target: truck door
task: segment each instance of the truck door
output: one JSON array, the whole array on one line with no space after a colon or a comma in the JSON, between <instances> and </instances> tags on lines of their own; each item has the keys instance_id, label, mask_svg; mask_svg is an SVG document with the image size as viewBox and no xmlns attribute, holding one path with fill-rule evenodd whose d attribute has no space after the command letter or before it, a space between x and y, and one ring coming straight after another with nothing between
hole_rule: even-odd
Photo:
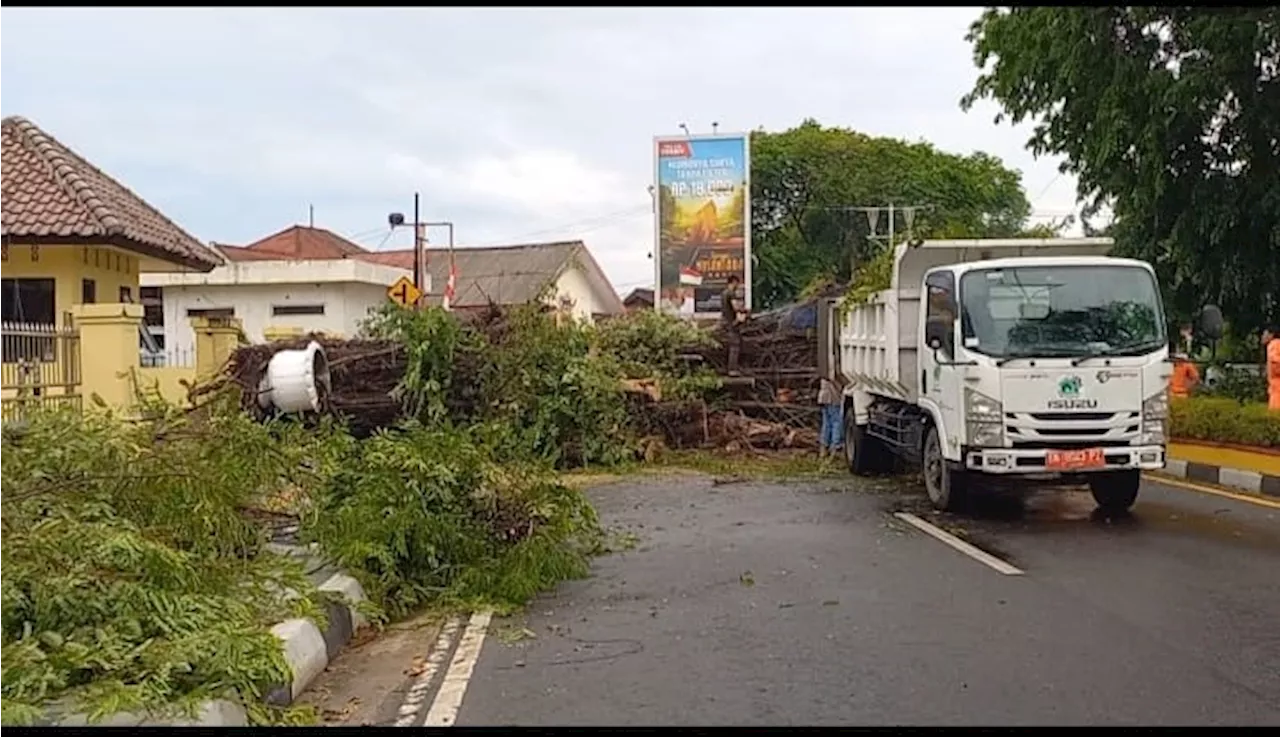
<instances>
[{"instance_id":1,"label":"truck door","mask_svg":"<svg viewBox=\"0 0 1280 737\"><path fill-rule=\"evenodd\" d=\"M939 433L943 447L943 455L947 460L956 461L960 459L963 437L961 382L958 367L952 365L956 355L956 327L958 312L954 274L950 271L937 271L927 275L925 281L925 308L919 329L920 341L920 403L922 407L931 408L940 422ZM943 318L953 326L942 346L936 353L924 343L924 324L930 318Z\"/></svg>"}]
</instances>

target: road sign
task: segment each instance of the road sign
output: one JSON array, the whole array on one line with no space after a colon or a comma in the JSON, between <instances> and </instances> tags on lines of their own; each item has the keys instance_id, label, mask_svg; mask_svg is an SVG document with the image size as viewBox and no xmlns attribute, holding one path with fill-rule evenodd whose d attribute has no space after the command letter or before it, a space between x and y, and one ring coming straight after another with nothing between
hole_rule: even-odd
<instances>
[{"instance_id":1,"label":"road sign","mask_svg":"<svg viewBox=\"0 0 1280 737\"><path fill-rule=\"evenodd\" d=\"M413 283L408 277L403 276L390 286L387 293L390 300L398 304L403 307L411 306L417 304L423 294Z\"/></svg>"}]
</instances>

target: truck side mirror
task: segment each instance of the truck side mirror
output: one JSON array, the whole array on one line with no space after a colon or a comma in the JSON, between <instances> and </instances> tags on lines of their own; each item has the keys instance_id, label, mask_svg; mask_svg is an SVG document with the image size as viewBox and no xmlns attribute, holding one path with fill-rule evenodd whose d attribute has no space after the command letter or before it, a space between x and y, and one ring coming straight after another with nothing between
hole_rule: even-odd
<instances>
[{"instance_id":1,"label":"truck side mirror","mask_svg":"<svg viewBox=\"0 0 1280 737\"><path fill-rule=\"evenodd\" d=\"M1200 310L1198 322L1198 328L1200 333L1211 341L1216 341L1222 338L1224 331L1224 319L1220 308L1215 305L1207 305Z\"/></svg>"},{"instance_id":2,"label":"truck side mirror","mask_svg":"<svg viewBox=\"0 0 1280 737\"><path fill-rule=\"evenodd\" d=\"M941 350L949 342L949 338L953 332L953 323L948 319L941 317L930 317L926 319L925 332L925 341L927 346L935 351Z\"/></svg>"}]
</instances>

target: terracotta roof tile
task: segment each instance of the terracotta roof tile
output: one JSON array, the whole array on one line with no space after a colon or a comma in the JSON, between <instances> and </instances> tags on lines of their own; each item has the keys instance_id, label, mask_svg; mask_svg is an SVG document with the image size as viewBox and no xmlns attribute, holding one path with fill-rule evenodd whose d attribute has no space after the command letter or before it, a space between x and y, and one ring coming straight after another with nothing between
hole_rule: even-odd
<instances>
[{"instance_id":1,"label":"terracotta roof tile","mask_svg":"<svg viewBox=\"0 0 1280 737\"><path fill-rule=\"evenodd\" d=\"M243 247L247 250L271 253L277 258L304 260L315 259L333 259L360 256L368 252L356 244L328 230L300 225L295 225Z\"/></svg>"},{"instance_id":2,"label":"terracotta roof tile","mask_svg":"<svg viewBox=\"0 0 1280 737\"><path fill-rule=\"evenodd\" d=\"M107 175L23 117L5 117L0 125L2 228L3 235L17 243L26 238L99 238L139 253L207 272L223 262L220 257L116 180Z\"/></svg>"},{"instance_id":3,"label":"terracotta roof tile","mask_svg":"<svg viewBox=\"0 0 1280 737\"><path fill-rule=\"evenodd\" d=\"M562 242L486 247L458 247L453 251L458 273L454 306L460 309L487 305L490 300L499 304L519 304L533 300L546 285L557 278L578 257L589 278L596 281L601 290L618 301L613 310L621 313L623 305L582 240ZM429 247L427 268L431 276L432 292L428 297L428 303L439 304L448 277L449 263L447 249ZM355 257L376 263L413 270L413 249L391 251L367 252Z\"/></svg>"}]
</instances>

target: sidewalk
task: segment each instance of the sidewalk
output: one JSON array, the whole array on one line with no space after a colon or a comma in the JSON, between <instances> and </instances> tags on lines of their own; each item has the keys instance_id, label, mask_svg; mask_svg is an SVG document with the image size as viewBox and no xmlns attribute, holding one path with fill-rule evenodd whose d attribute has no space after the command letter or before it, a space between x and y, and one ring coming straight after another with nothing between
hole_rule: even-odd
<instances>
[{"instance_id":1,"label":"sidewalk","mask_svg":"<svg viewBox=\"0 0 1280 737\"><path fill-rule=\"evenodd\" d=\"M1253 451L1232 447L1223 447L1204 443L1175 441L1169 444L1165 468L1162 474L1191 481L1212 484L1251 493L1280 498L1280 452Z\"/></svg>"}]
</instances>

